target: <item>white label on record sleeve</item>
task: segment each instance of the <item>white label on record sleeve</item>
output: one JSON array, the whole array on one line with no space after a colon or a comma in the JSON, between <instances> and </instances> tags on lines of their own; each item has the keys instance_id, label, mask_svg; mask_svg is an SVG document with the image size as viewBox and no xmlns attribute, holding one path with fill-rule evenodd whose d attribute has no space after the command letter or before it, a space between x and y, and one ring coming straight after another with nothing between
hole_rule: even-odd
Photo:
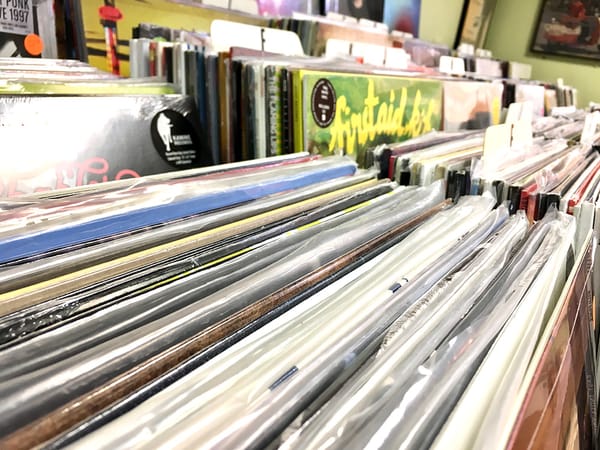
<instances>
[{"instance_id":1,"label":"white label on record sleeve","mask_svg":"<svg viewBox=\"0 0 600 450\"><path fill-rule=\"evenodd\" d=\"M27 35L34 32L33 17L33 0L0 0L0 32L5 32L15 34Z\"/></svg>"}]
</instances>

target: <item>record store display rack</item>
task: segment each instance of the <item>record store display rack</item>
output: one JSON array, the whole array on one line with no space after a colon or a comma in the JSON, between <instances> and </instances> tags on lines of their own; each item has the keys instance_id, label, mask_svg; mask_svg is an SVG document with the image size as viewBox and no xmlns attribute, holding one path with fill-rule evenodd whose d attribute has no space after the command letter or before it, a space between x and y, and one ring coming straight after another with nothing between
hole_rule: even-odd
<instances>
[{"instance_id":1,"label":"record store display rack","mask_svg":"<svg viewBox=\"0 0 600 450\"><path fill-rule=\"evenodd\" d=\"M356 449L499 449L598 448L598 364L600 265L597 260L600 215L600 112L576 109L568 87L474 72L451 75L412 54L410 63L391 50L381 62L340 54L340 39L334 40L338 54L317 57L323 36L341 27L321 19L295 18L315 26L276 22L267 34L297 27L297 55L217 38L232 25L223 22L209 35L138 23L126 63L117 49L115 7L106 2L102 24L112 73L75 60L0 58L0 139L14 150L0 154L0 449ZM267 19L245 16L249 37ZM135 78L121 78L117 72L128 69ZM381 39L380 33L363 31L369 39ZM147 33L166 33L159 42Z\"/></svg>"},{"instance_id":2,"label":"record store display rack","mask_svg":"<svg viewBox=\"0 0 600 450\"><path fill-rule=\"evenodd\" d=\"M377 169L359 169L352 158L301 153L13 197L1 202L0 278L0 447L5 448L428 448L541 448L573 440L590 449L597 436L596 325L596 215L600 184L600 160L595 145L598 135L581 139L581 115L535 120L530 143L505 149L498 160L480 132L434 132L411 141L377 147L368 152Z\"/></svg>"}]
</instances>

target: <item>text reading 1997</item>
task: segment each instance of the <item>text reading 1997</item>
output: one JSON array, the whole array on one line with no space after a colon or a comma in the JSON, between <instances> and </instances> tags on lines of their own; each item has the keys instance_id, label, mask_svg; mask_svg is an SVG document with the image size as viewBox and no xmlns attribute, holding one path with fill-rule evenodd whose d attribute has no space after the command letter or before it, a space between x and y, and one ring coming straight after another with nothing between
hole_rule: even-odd
<instances>
[{"instance_id":1,"label":"text reading 1997","mask_svg":"<svg viewBox=\"0 0 600 450\"><path fill-rule=\"evenodd\" d=\"M16 23L20 23L25 24L28 22L30 11L30 0L0 0L0 20L9 21Z\"/></svg>"}]
</instances>

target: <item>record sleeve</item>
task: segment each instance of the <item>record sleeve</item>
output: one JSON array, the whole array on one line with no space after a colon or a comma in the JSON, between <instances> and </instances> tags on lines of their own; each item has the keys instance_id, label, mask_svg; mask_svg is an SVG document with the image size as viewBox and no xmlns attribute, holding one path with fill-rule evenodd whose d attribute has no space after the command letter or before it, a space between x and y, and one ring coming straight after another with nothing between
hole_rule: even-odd
<instances>
[{"instance_id":1,"label":"record sleeve","mask_svg":"<svg viewBox=\"0 0 600 450\"><path fill-rule=\"evenodd\" d=\"M218 439L230 446L266 445L333 380L348 377L347 368L356 360L368 355L383 332L404 305L397 289L395 294L390 287L401 273L410 276L405 270L406 258L396 258L392 250L380 264L387 266L393 261L397 263L393 274L370 273L358 279L349 287L331 295L327 301L317 305L309 301L312 308L302 311L292 310L276 320L268 331L255 333L149 400L138 411L134 410L82 440L77 445L96 445L101 441L106 446L108 436L137 445L152 438L152 446L173 441L177 437L191 436L185 430L194 430L194 439L198 439L198 430L206 431L206 440L218 433ZM455 226L453 232L444 234L442 248L452 247L451 258L442 262L437 256L445 251L438 246L428 248L434 253L417 264L429 264L432 259L438 261L426 278L426 283L433 282L434 274L441 278L444 268L453 266L476 241L486 235L487 227L483 226L459 244L461 251L451 244L457 233L463 235ZM223 372L223 363L230 367L227 390L215 380L214 390L194 383L199 376L207 382ZM169 402L169 419L176 420L167 426L157 414L143 414L146 408L165 412L163 401ZM235 403L228 395L234 381L237 387L235 393L251 391L261 395L242 395L247 401ZM141 414L147 423L152 423L153 435L142 436L129 426L136 428L146 425L139 422ZM394 248L404 256L417 243L409 237ZM491 202L479 198L480 203L472 208L467 207L469 213L479 215L484 202L491 206ZM431 233L440 222L435 220L425 228L419 227L415 232ZM257 420L256 426L240 422L248 420L244 411L256 411L251 420ZM417 276L414 283L408 285L421 292L427 289ZM321 325L336 317L339 325L332 329ZM263 367L262 360L267 355L272 364ZM311 349L313 343L320 352L318 358ZM179 401L191 407L185 411L180 408ZM421 269L414 266L408 272L420 273ZM213 425L199 427L198 422L209 423ZM380 279L376 286L376 297L372 282ZM202 393L202 400L197 396L196 389ZM193 406L189 400L189 395L194 397ZM303 345L291 344L301 340ZM389 315L392 304L395 312ZM381 308L382 302L389 307ZM361 336L358 340L350 335ZM234 367L227 362L235 361ZM177 402L170 402L176 396Z\"/></svg>"},{"instance_id":2,"label":"record sleeve","mask_svg":"<svg viewBox=\"0 0 600 450\"><path fill-rule=\"evenodd\" d=\"M240 182L236 180L216 182L211 189L209 180L205 191L199 195L195 195L188 185L187 189L183 186L173 186L171 192L163 195L170 200L152 204L151 194L148 203L141 203L113 215L108 215L103 211L98 215L82 218L77 222L64 223L64 226L44 227L44 231L38 230L34 236L29 230L22 230L18 236L4 236L0 244L2 251L1 261L5 262L45 252L62 247L90 241L111 235L127 232L193 215L239 204L288 190L301 188L320 182L354 174L356 166L348 161L323 161L310 162L303 167L283 167L269 178L268 173L245 177ZM110 202L110 197L103 200Z\"/></svg>"}]
</instances>

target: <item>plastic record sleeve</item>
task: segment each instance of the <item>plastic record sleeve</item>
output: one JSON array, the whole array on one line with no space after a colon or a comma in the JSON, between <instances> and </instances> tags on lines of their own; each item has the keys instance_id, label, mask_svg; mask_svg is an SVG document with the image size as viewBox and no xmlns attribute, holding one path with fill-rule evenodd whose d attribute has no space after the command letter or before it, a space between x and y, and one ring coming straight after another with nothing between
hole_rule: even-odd
<instances>
[{"instance_id":1,"label":"plastic record sleeve","mask_svg":"<svg viewBox=\"0 0 600 450\"><path fill-rule=\"evenodd\" d=\"M545 265L531 285L529 290L508 320L485 358L458 405L446 429L450 429L467 411L473 419L461 427L460 439L450 439L456 444L485 448L504 439L503 432L511 425L507 419L512 403L521 384L536 345L545 326L545 320L553 310L570 268L567 264L575 233L575 222L571 217L551 211L544 220L549 221L552 227L549 233L559 238L555 240L554 249ZM438 448L443 448L444 442L448 442L445 432L438 439Z\"/></svg>"},{"instance_id":2,"label":"plastic record sleeve","mask_svg":"<svg viewBox=\"0 0 600 450\"><path fill-rule=\"evenodd\" d=\"M96 447L101 448L138 446L156 448L166 445L175 445L179 448L194 446L225 448L266 445L323 389L339 376L349 376L344 370L356 358L360 359L371 352L383 336L384 331L406 306L404 297L407 292L419 296L462 258L475 249L498 224L498 213L489 214L495 201L488 198L474 198L468 197L456 207L436 215L390 251L377 265L387 270L373 270L363 275L342 290L331 294L313 307L299 314L293 309L274 321L269 333L258 331L130 412L77 443L78 448ZM153 429L151 434L139 433L144 429ZM433 264L432 271L422 272ZM433 242L428 246L423 246L423 242Z\"/></svg>"},{"instance_id":3,"label":"plastic record sleeve","mask_svg":"<svg viewBox=\"0 0 600 450\"><path fill-rule=\"evenodd\" d=\"M428 448L435 438L441 426L463 392L470 379L480 366L482 360L501 329L528 292L560 241L564 227L551 227L525 268L515 280L515 284L505 291L496 291L492 309L489 314L471 316L467 315L465 324L449 335L432 356L415 370L409 379L391 390L385 402L347 445L365 448L401 448L405 449ZM489 382L487 389L493 390L498 387ZM452 427L455 431L463 428Z\"/></svg>"},{"instance_id":4,"label":"plastic record sleeve","mask_svg":"<svg viewBox=\"0 0 600 450\"><path fill-rule=\"evenodd\" d=\"M154 246L235 221L348 187L373 179L373 174L357 174L356 176L337 179L282 194L278 194L241 205L235 208L215 211L187 219L159 225L154 228L134 234L118 235L103 241L95 241L82 248L63 248L64 253L54 256L36 258L32 261L26 261L13 268L9 266L0 270L0 291L5 292L59 275L66 270L72 271L119 257L124 254ZM89 245L100 242L103 245Z\"/></svg>"},{"instance_id":5,"label":"plastic record sleeve","mask_svg":"<svg viewBox=\"0 0 600 450\"><path fill-rule=\"evenodd\" d=\"M513 250L525 235L529 225L525 216L519 215L506 223L493 237L478 248L457 271L446 277L424 296L412 305L391 328L377 357L372 363L362 367L359 375L353 378L320 410L316 416L281 447L285 449L298 448L306 449L328 447L344 448L355 433L360 433L361 427L378 409L385 398L385 392L403 379L431 354L452 328L469 309L477 296L484 292L508 260Z\"/></svg>"},{"instance_id":6,"label":"plastic record sleeve","mask_svg":"<svg viewBox=\"0 0 600 450\"><path fill-rule=\"evenodd\" d=\"M53 410L73 398L114 377L174 344L192 336L203 329L320 266L325 262L368 240L371 234L377 234L439 203L443 199L442 184L437 184L427 188L418 189L401 189L399 194L391 196L385 201L376 202L371 208L371 212L354 211L339 220L344 223L334 228L327 222L294 234L289 238L294 242L300 242L309 237L293 254L258 273L166 316L68 358L63 359L49 366L10 379L0 384L0 395L7 400L0 405L6 407L6 411L0 413L4 418L0 426L0 430L4 435ZM195 293L188 283L179 283L180 295L190 296ZM173 286L163 286L158 292L173 289Z\"/></svg>"},{"instance_id":7,"label":"plastic record sleeve","mask_svg":"<svg viewBox=\"0 0 600 450\"><path fill-rule=\"evenodd\" d=\"M198 248L278 221L295 215L305 210L323 205L328 201L341 197L349 191L359 189L359 187L348 187L346 192L332 192L280 208L206 230L196 234L150 248L125 255L120 258L106 261L102 263L13 291L0 294L0 314L5 315L82 288L151 264L159 262Z\"/></svg>"},{"instance_id":8,"label":"plastic record sleeve","mask_svg":"<svg viewBox=\"0 0 600 450\"><path fill-rule=\"evenodd\" d=\"M349 252L322 266L295 282L284 287L176 346L169 349L144 362L143 367L137 367L84 395L73 400L60 409L44 417L13 434L2 443L12 448L29 448L44 443L44 448L61 448L116 418L135 407L142 401L157 393L258 329L373 258L400 242L421 223L449 205L447 200L436 206L353 249ZM115 403L119 396L124 397Z\"/></svg>"},{"instance_id":9,"label":"plastic record sleeve","mask_svg":"<svg viewBox=\"0 0 600 450\"><path fill-rule=\"evenodd\" d=\"M44 221L37 224L39 205L27 218L30 223L25 230L18 226L0 233L0 262L5 262L46 252L59 248L86 242L116 234L135 230L184 217L238 204L287 190L300 188L338 177L353 175L357 167L350 159L333 157L314 161L305 164L261 171L257 173L239 174L232 179L204 180L157 187L140 192L129 191L125 194L108 195L101 199L92 199L84 208L81 202L57 208L57 217L54 221L47 211L42 212ZM9 220L4 222L4 229L12 224ZM23 222L19 217L18 224Z\"/></svg>"},{"instance_id":10,"label":"plastic record sleeve","mask_svg":"<svg viewBox=\"0 0 600 450\"><path fill-rule=\"evenodd\" d=\"M375 217L381 217L381 210L400 204L389 195L383 195L367 201L352 208L339 211L313 222L272 237L260 243L256 249L230 261L181 277L166 285L160 284L153 289L108 307L81 319L46 332L25 342L0 352L0 358L10 363L0 368L0 382L7 381L18 375L22 375L47 366L158 319L216 293L216 297L224 294L220 291L247 277L260 278L259 272L293 255L294 251L300 248L315 235L331 227L335 228L349 221L348 229L362 222L367 225L367 220L360 220L361 214L371 214ZM292 270L288 276L281 275L281 281L296 275ZM397 198L407 204L398 193ZM377 228L373 226L372 231L377 232ZM399 194L406 189L398 189ZM405 195L411 197L408 190Z\"/></svg>"},{"instance_id":11,"label":"plastic record sleeve","mask_svg":"<svg viewBox=\"0 0 600 450\"><path fill-rule=\"evenodd\" d=\"M357 191L324 206L304 212L292 218L257 231L253 231L211 246L206 246L180 256L150 266L72 293L16 312L0 319L0 343L4 344L13 340L21 341L31 333L90 311L97 310L114 303L193 274L203 270L210 270L214 266L226 263L235 258L238 269L231 270L236 276L240 276L240 271L248 269L239 263L240 257L256 250L277 236L303 226L350 207L354 207L393 189L393 183L380 183L380 184ZM261 263L267 264L262 258Z\"/></svg>"},{"instance_id":12,"label":"plastic record sleeve","mask_svg":"<svg viewBox=\"0 0 600 450\"><path fill-rule=\"evenodd\" d=\"M227 172L232 173L236 171L254 170L268 167L272 168L290 164L306 162L320 158L316 155L310 155L306 151L294 154L271 157L205 167L145 176L140 178L132 178L76 187L43 192L39 192L11 198L10 201L29 203L35 203L43 200L64 198L76 195L97 194L136 188L149 183L164 182L214 174Z\"/></svg>"}]
</instances>

